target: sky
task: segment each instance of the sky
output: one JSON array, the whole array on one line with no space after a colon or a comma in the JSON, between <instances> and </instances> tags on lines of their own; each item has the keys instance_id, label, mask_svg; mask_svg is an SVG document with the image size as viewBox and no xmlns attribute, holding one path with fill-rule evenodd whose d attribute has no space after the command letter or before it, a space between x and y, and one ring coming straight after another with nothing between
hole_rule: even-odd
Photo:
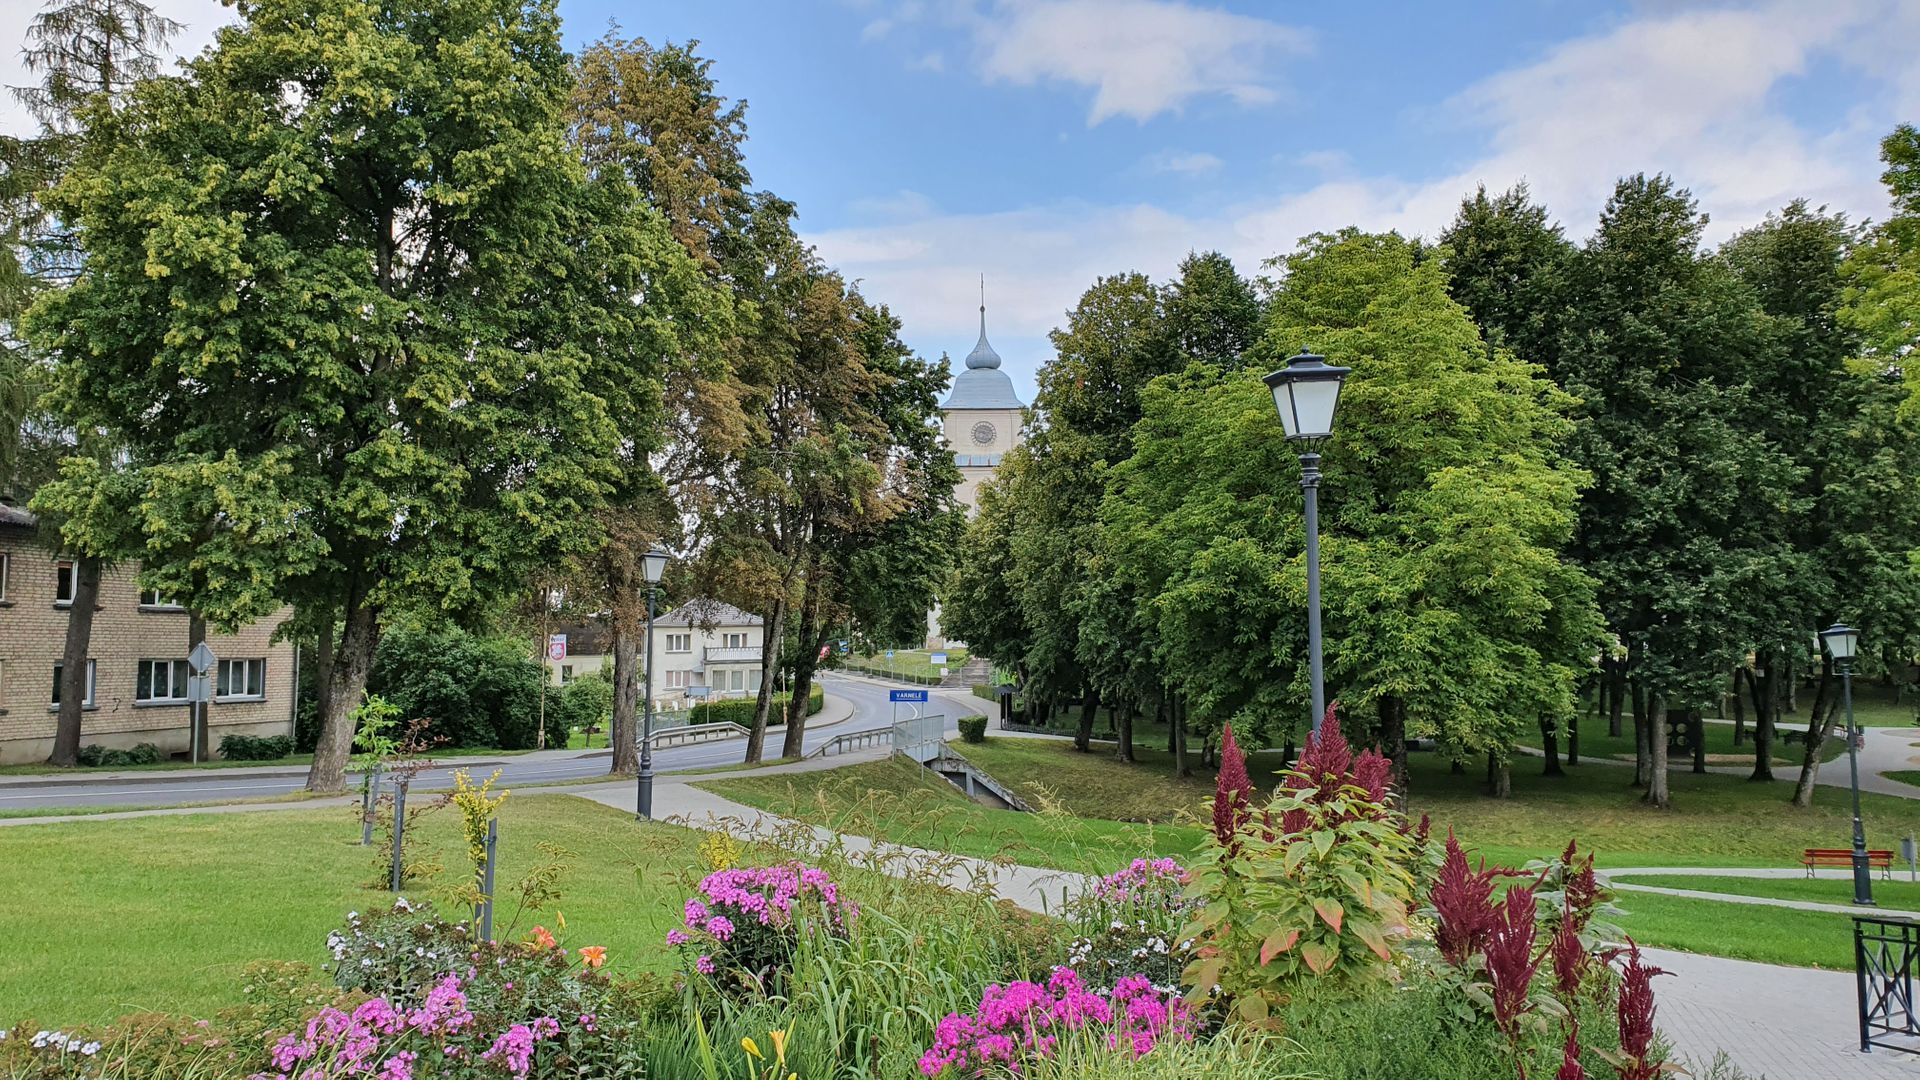
<instances>
[{"instance_id":1,"label":"sky","mask_svg":"<svg viewBox=\"0 0 1920 1080\"><path fill-rule=\"evenodd\" d=\"M1474 5L1141 0L559 0L570 47L609 29L659 42L698 40L723 93L747 101L748 161L755 183L798 202L800 229L826 259L902 318L904 339L923 355L962 358L974 344L983 274L989 334L1023 398L1031 400L1035 370L1052 355L1046 336L1098 276L1137 270L1164 281L1188 251L1223 250L1248 274L1310 233L1350 225L1433 237L1478 183L1498 191L1525 180L1575 239L1586 236L1618 177L1664 171L1696 194L1717 243L1797 197L1866 219L1885 211L1876 144L1896 123L1920 118L1920 0L1795 0L1731 3L1493 0ZM164 13L189 24L177 48L196 53L234 13L214 0L151 0ZM16 49L35 6L30 0L0 1L0 84L26 82ZM0 106L0 132L23 133L30 121L10 102Z\"/></svg>"}]
</instances>

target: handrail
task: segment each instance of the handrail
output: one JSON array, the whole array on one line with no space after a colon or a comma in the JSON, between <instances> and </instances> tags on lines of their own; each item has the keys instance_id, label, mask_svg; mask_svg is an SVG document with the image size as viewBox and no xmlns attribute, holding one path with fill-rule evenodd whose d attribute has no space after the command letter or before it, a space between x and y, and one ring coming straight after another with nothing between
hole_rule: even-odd
<instances>
[{"instance_id":1,"label":"handrail","mask_svg":"<svg viewBox=\"0 0 1920 1080\"><path fill-rule=\"evenodd\" d=\"M750 732L744 727L729 720L695 725L686 725L653 732L650 741L655 749L666 747L747 736Z\"/></svg>"},{"instance_id":2,"label":"handrail","mask_svg":"<svg viewBox=\"0 0 1920 1080\"><path fill-rule=\"evenodd\" d=\"M889 726L839 734L822 744L805 756L809 758L823 757L865 747L881 742L892 743L893 729Z\"/></svg>"}]
</instances>

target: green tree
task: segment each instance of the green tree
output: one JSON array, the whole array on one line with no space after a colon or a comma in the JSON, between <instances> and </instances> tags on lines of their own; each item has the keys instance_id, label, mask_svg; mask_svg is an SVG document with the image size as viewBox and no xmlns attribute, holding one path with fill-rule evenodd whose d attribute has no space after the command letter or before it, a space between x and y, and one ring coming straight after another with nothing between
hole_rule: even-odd
<instances>
[{"instance_id":1,"label":"green tree","mask_svg":"<svg viewBox=\"0 0 1920 1080\"><path fill-rule=\"evenodd\" d=\"M1485 753L1503 761L1520 732L1571 712L1573 687L1599 631L1586 578L1560 554L1571 533L1581 475L1557 450L1569 435L1568 401L1537 369L1485 345L1467 314L1448 297L1442 265L1412 241L1350 231L1313 238L1281 263L1285 281L1272 297L1259 359L1275 365L1306 342L1351 367L1336 437L1325 447L1323 533L1331 688L1355 729L1371 725L1403 763L1405 735L1432 735L1456 758ZM1103 508L1113 551L1142 586L1143 612L1167 679L1201 715L1273 744L1304 731L1307 708L1302 510L1295 450L1282 439L1271 396L1255 371L1224 373L1192 367L1149 387L1132 459L1117 467Z\"/></svg>"},{"instance_id":2,"label":"green tree","mask_svg":"<svg viewBox=\"0 0 1920 1080\"><path fill-rule=\"evenodd\" d=\"M1240 276L1228 256L1213 251L1189 254L1180 265L1177 279L1162 288L1163 331L1186 359L1227 367L1237 367L1260 336L1262 325L1261 301L1252 284Z\"/></svg>"},{"instance_id":3,"label":"green tree","mask_svg":"<svg viewBox=\"0 0 1920 1080\"><path fill-rule=\"evenodd\" d=\"M1904 361L1920 343L1920 128L1902 123L1881 142L1881 160L1887 167L1882 177L1891 197L1891 212L1846 259L1847 285L1839 318L1863 337L1863 356L1889 369L1903 369L1908 386L1916 390L1915 402L1920 402L1920 372ZM1908 410L1920 412L1920 403L1909 403Z\"/></svg>"},{"instance_id":4,"label":"green tree","mask_svg":"<svg viewBox=\"0 0 1920 1080\"><path fill-rule=\"evenodd\" d=\"M533 566L594 545L596 512L622 477L612 460L645 418L613 414L657 399L658 362L647 354L656 275L670 278L685 255L617 177L589 182L565 142L569 73L550 0L260 0L180 77L141 82L120 113L90 112L84 150L51 205L77 227L87 264L73 286L38 303L28 328L60 362L56 401L74 423L100 427L128 450L126 498L95 499L101 470L74 458L41 500L78 520L82 537L122 520L138 523L148 579L228 627L288 603L337 613L340 629L309 789L339 790L359 702L386 614L393 611L470 612L512 594ZM601 396L619 366L632 391L616 402Z\"/></svg>"}]
</instances>

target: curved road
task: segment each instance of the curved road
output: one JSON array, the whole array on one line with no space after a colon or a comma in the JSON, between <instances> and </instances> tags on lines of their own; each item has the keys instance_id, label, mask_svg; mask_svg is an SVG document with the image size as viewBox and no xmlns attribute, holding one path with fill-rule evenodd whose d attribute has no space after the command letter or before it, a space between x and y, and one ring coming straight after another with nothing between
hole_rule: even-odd
<instances>
[{"instance_id":1,"label":"curved road","mask_svg":"<svg viewBox=\"0 0 1920 1080\"><path fill-rule=\"evenodd\" d=\"M109 806L157 806L270 797L302 790L306 770L266 767L258 771L247 769L157 771L108 779L30 776L0 778L0 810L47 810ZM537 784L608 776L609 754L604 751L547 751L488 760L484 755L468 758L474 768L501 769L501 786ZM819 679L826 693L852 706L848 720L806 733L805 746L809 752L837 735L887 725L893 717L887 691L897 685L851 675L830 675ZM744 740L733 739L656 751L654 757L656 772L707 768L740 762L744 752ZM935 691L931 708L942 708L949 716L980 711L985 703L966 694ZM450 758L448 765L423 772L413 783L413 790L441 790L452 787L452 771L465 766ZM769 735L770 751L778 753L780 732Z\"/></svg>"}]
</instances>

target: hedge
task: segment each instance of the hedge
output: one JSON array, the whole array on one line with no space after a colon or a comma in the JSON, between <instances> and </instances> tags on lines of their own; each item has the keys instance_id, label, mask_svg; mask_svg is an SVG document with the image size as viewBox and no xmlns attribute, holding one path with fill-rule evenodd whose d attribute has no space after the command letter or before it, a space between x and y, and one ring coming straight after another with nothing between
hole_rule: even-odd
<instances>
[{"instance_id":1,"label":"hedge","mask_svg":"<svg viewBox=\"0 0 1920 1080\"><path fill-rule=\"evenodd\" d=\"M757 697L733 698L698 704L690 713L689 724L719 723L730 721L746 728L752 727ZM816 685L811 688L808 706L808 716L814 715L824 707L824 692L820 686ZM784 710L790 698L789 693L775 693L772 698L776 709Z\"/></svg>"},{"instance_id":2,"label":"hedge","mask_svg":"<svg viewBox=\"0 0 1920 1080\"><path fill-rule=\"evenodd\" d=\"M843 658L840 662L841 669L854 671L896 681L928 686L936 686L941 684L943 679L940 675L926 676L890 671L882 666L872 666L861 662Z\"/></svg>"},{"instance_id":3,"label":"hedge","mask_svg":"<svg viewBox=\"0 0 1920 1080\"><path fill-rule=\"evenodd\" d=\"M957 722L958 729L964 741L968 743L984 743L986 739L987 718L983 716L968 716L959 718Z\"/></svg>"},{"instance_id":4,"label":"hedge","mask_svg":"<svg viewBox=\"0 0 1920 1080\"><path fill-rule=\"evenodd\" d=\"M220 757L227 760L271 761L287 757L294 752L294 740L291 736L279 735L262 737L239 734L229 734L222 739L219 746Z\"/></svg>"}]
</instances>

